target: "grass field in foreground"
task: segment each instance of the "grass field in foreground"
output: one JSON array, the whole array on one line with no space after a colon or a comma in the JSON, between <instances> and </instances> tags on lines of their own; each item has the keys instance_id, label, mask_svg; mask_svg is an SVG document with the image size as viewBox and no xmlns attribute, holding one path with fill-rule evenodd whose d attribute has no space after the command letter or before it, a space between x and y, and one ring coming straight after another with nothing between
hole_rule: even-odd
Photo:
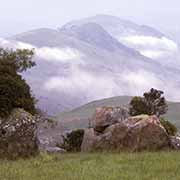
<instances>
[{"instance_id":1,"label":"grass field in foreground","mask_svg":"<svg viewBox=\"0 0 180 180\"><path fill-rule=\"evenodd\" d=\"M49 155L43 154L38 157L27 160L10 161L4 160L0 162L0 180L180 180L180 153L176 152L161 152L159 153L153 153L119 154L110 154L106 153L100 154L75 154L53 155Z\"/></svg>"}]
</instances>

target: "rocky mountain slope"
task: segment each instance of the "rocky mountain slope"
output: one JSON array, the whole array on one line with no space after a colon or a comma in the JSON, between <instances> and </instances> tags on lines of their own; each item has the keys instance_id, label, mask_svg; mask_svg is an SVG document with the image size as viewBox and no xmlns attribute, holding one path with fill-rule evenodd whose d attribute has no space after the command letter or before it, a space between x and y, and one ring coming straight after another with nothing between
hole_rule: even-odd
<instances>
[{"instance_id":1,"label":"rocky mountain slope","mask_svg":"<svg viewBox=\"0 0 180 180\"><path fill-rule=\"evenodd\" d=\"M96 23L100 25L112 36L125 45L134 49L138 50L141 54L154 60L158 60L159 61L163 64L169 66L177 65L177 62L174 63L174 62L176 58L176 62L180 57L179 54L179 50L178 39L175 41L169 38L169 36L162 33L160 31L148 26L144 25L139 25L130 21L124 20L117 17L104 15L98 15L93 17L92 17L81 20L72 21L72 22L66 24L62 29L67 31L69 29L73 29L76 27L81 26L87 22Z\"/></svg>"}]
</instances>

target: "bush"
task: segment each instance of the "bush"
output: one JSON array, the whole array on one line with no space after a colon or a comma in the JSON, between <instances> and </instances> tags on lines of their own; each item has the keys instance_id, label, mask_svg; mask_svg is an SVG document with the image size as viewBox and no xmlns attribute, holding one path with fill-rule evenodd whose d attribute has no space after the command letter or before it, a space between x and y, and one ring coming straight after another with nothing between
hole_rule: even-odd
<instances>
[{"instance_id":1,"label":"bush","mask_svg":"<svg viewBox=\"0 0 180 180\"><path fill-rule=\"evenodd\" d=\"M160 121L162 125L166 130L168 134L168 135L173 136L175 136L177 132L177 130L176 126L172 124L172 123L167 120L166 120L163 118L161 118Z\"/></svg>"},{"instance_id":2,"label":"bush","mask_svg":"<svg viewBox=\"0 0 180 180\"><path fill-rule=\"evenodd\" d=\"M83 139L84 134L84 130L82 129L77 129L79 130L75 130L69 133L68 132L66 136L63 136L63 145L60 147L68 151L69 152L77 152L81 151L81 146Z\"/></svg>"}]
</instances>

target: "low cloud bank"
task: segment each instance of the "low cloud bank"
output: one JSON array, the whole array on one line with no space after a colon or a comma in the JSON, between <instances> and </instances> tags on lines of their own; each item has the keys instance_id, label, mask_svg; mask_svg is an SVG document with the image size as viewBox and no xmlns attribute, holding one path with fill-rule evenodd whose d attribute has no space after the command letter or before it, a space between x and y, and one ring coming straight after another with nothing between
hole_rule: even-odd
<instances>
[{"instance_id":1,"label":"low cloud bank","mask_svg":"<svg viewBox=\"0 0 180 180\"><path fill-rule=\"evenodd\" d=\"M56 94L61 100L61 95L69 97L77 97L82 99L82 103L99 99L122 95L142 95L143 92L148 90L152 87L162 90L166 92L166 96L173 100L179 98L179 92L177 89L175 82L168 81L168 79L161 79L156 75L154 73L148 72L142 69L137 69L133 70L123 69L118 73L107 68L106 71L100 72L90 71L83 60L83 58L85 55L77 50L69 48L46 47L38 48L29 44L25 43L0 39L0 46L6 48L25 48L30 49L34 48L36 53L36 57L42 61L56 63L58 68L57 67L56 72L52 72L50 77L42 78L41 83L35 86L40 86L38 90L42 90L44 94ZM149 42L150 47L161 45L163 46L159 49L162 49L176 50L176 45L169 41L165 39L157 40L150 38L143 38L138 40L135 38L129 39L129 42L139 45L144 45ZM60 65L58 65L62 63L68 63L68 70L65 75L61 74L62 69ZM145 50L145 54L152 56L156 51L152 51ZM37 66L36 70L36 74L41 73L41 67ZM155 58L161 55L161 51L159 51L159 54L154 54ZM52 66L48 66L48 70L49 72ZM40 92L33 92L36 93L40 94ZM34 86L32 83L32 89ZM84 65L82 69L82 64ZM38 88L36 87L36 91ZM49 99L52 97L48 97Z\"/></svg>"},{"instance_id":2,"label":"low cloud bank","mask_svg":"<svg viewBox=\"0 0 180 180\"><path fill-rule=\"evenodd\" d=\"M84 99L84 103L94 100L105 98L122 95L142 95L146 91L153 87L162 90L166 92L166 96L172 99L177 99L180 93L176 93L177 89L175 85L171 82L167 81L167 82L161 80L157 78L155 74L141 70L137 70L136 72L124 71L120 73L116 73L108 72L108 69L106 74L102 73L94 72L88 72L78 67L74 67L69 73L66 77L57 76L51 77L44 83L44 87L47 91L57 93L70 95L72 97L79 97Z\"/></svg>"},{"instance_id":3,"label":"low cloud bank","mask_svg":"<svg viewBox=\"0 0 180 180\"><path fill-rule=\"evenodd\" d=\"M135 35L137 36L128 36L119 38L119 41L131 47L136 49L143 55L150 58L156 59L161 58L172 55L178 52L179 50L178 44L171 40L165 37L158 38L158 37L145 36L141 36Z\"/></svg>"},{"instance_id":4,"label":"low cloud bank","mask_svg":"<svg viewBox=\"0 0 180 180\"><path fill-rule=\"evenodd\" d=\"M16 41L11 41L0 38L0 47L6 48L19 49L34 49L35 51L35 55L37 59L41 59L47 61L55 62L70 63L84 63L81 61L81 57L83 57L82 52L81 54L78 50L67 47L65 48L45 47L39 48L30 44Z\"/></svg>"},{"instance_id":5,"label":"low cloud bank","mask_svg":"<svg viewBox=\"0 0 180 180\"><path fill-rule=\"evenodd\" d=\"M44 88L50 91L66 93L67 95L69 94L72 96L77 96L85 98L85 100L89 100L88 101L106 97L109 97L120 94L118 83L117 85L114 78L116 78L115 77L103 74L99 74L95 72L88 72L78 67L72 67L68 75L64 77L58 76L52 77L44 84Z\"/></svg>"}]
</instances>

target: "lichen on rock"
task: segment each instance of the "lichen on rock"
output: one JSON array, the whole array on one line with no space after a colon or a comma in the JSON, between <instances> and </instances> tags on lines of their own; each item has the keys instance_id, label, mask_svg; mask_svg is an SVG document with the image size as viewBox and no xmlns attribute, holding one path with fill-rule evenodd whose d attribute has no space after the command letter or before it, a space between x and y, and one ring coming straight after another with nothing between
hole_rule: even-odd
<instances>
[{"instance_id":1,"label":"lichen on rock","mask_svg":"<svg viewBox=\"0 0 180 180\"><path fill-rule=\"evenodd\" d=\"M117 152L126 151L134 152L146 150L151 151L155 151L165 149L170 149L170 138L164 127L161 124L159 119L155 116L141 115L142 116L129 117L123 120L124 121L119 121L120 116L121 114L112 117L113 107L111 110L105 111L105 107L96 111L96 123L94 127L90 129L86 129L85 132L81 148L83 152L106 151L113 151ZM106 116L106 112L108 112L108 117ZM109 117L110 117L111 122L109 121Z\"/></svg>"},{"instance_id":2,"label":"lichen on rock","mask_svg":"<svg viewBox=\"0 0 180 180\"><path fill-rule=\"evenodd\" d=\"M24 157L23 158L36 155L39 152L38 147L36 132L37 127L36 124L36 118L29 113L25 111L22 109L14 109L9 116L5 119L1 119L0 128L0 158L5 158L12 159L20 157Z\"/></svg>"}]
</instances>

